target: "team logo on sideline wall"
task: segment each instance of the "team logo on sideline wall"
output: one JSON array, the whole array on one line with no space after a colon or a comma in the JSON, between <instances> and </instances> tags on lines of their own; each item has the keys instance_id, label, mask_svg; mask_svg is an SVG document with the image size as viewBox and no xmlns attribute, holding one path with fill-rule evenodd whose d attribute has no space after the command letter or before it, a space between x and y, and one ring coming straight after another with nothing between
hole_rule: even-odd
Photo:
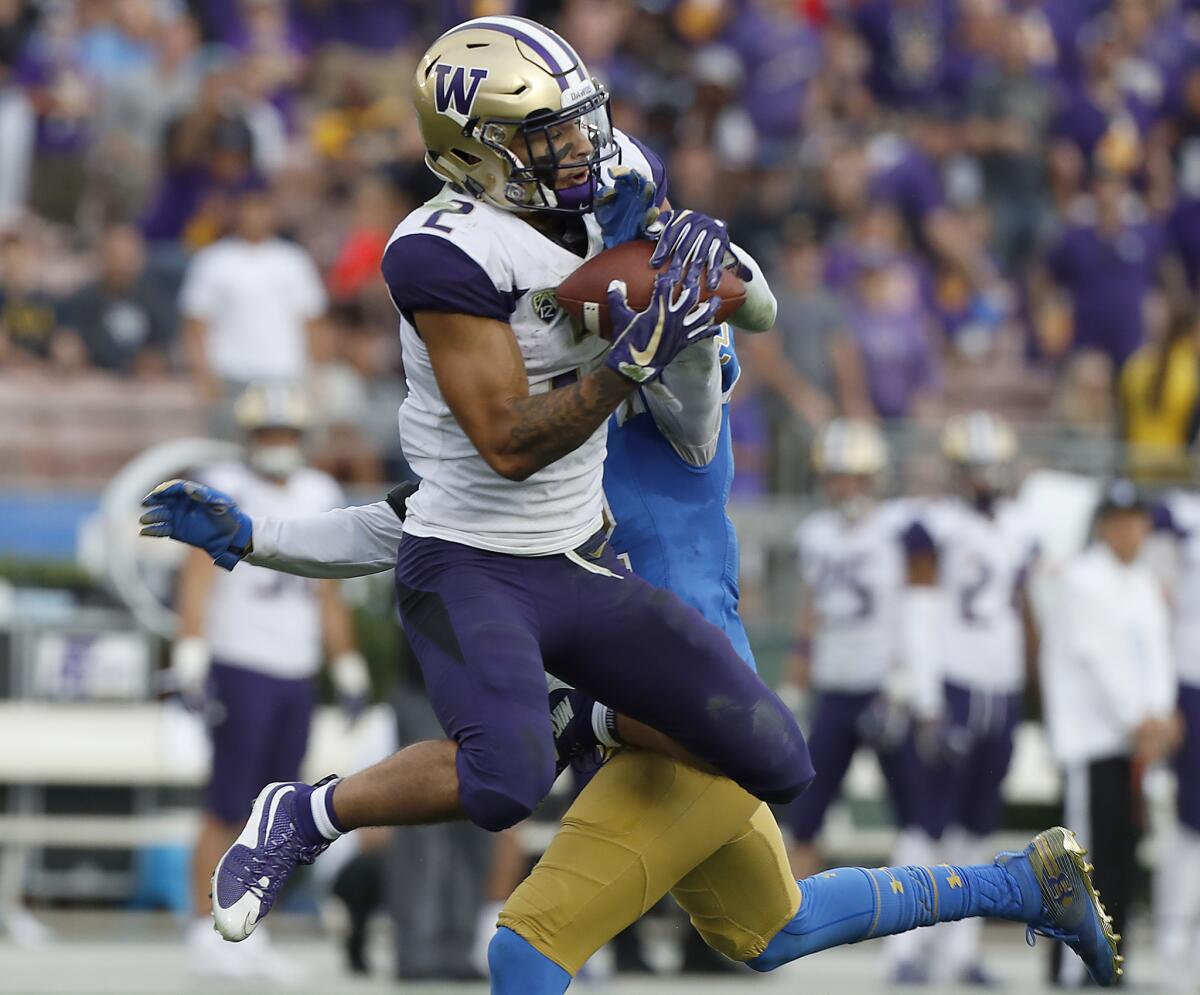
<instances>
[{"instance_id":1,"label":"team logo on sideline wall","mask_svg":"<svg viewBox=\"0 0 1200 995\"><path fill-rule=\"evenodd\" d=\"M545 323L552 323L557 318L559 311L555 289L545 289L537 292L531 296L531 308L538 318Z\"/></svg>"},{"instance_id":2,"label":"team logo on sideline wall","mask_svg":"<svg viewBox=\"0 0 1200 995\"><path fill-rule=\"evenodd\" d=\"M488 76L489 72L486 68L467 68L438 63L435 67L436 76L435 91L435 100L436 108L439 113L446 113L452 106L456 113L465 117L469 116L481 82Z\"/></svg>"}]
</instances>

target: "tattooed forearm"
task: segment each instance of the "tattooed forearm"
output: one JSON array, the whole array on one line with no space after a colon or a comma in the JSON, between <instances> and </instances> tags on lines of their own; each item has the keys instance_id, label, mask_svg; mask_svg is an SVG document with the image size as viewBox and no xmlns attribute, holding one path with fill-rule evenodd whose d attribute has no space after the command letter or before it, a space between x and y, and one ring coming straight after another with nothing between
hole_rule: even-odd
<instances>
[{"instance_id":1,"label":"tattooed forearm","mask_svg":"<svg viewBox=\"0 0 1200 995\"><path fill-rule=\"evenodd\" d=\"M509 402L514 419L510 437L513 450L527 458L534 472L563 457L582 445L636 387L634 382L607 368L602 368L592 372L575 384L542 394L516 399Z\"/></svg>"}]
</instances>

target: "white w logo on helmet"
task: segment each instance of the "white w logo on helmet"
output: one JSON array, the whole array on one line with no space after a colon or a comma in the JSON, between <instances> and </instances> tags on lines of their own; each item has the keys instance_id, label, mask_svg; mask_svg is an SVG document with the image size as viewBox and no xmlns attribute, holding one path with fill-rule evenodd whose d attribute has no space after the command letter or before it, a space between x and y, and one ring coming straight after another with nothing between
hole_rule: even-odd
<instances>
[{"instance_id":1,"label":"white w logo on helmet","mask_svg":"<svg viewBox=\"0 0 1200 995\"><path fill-rule=\"evenodd\" d=\"M481 82L490 74L486 68L469 68L439 64L435 66L436 75L435 98L436 109L440 113L447 113L453 104L453 111L464 118L469 116Z\"/></svg>"}]
</instances>

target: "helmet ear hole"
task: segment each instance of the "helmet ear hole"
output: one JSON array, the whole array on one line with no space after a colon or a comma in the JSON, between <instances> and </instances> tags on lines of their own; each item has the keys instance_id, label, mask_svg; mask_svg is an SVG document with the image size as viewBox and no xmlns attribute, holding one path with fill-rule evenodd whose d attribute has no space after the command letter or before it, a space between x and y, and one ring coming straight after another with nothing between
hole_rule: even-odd
<instances>
[{"instance_id":1,"label":"helmet ear hole","mask_svg":"<svg viewBox=\"0 0 1200 995\"><path fill-rule=\"evenodd\" d=\"M451 153L464 164L469 167L475 166L482 161L481 157L475 155L465 150L457 148L451 148Z\"/></svg>"}]
</instances>

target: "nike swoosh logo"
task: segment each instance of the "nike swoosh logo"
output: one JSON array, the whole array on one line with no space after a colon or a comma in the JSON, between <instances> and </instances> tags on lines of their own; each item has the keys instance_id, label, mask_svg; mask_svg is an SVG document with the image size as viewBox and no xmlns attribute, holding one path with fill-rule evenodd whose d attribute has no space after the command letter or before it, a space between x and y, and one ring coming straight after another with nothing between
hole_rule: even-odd
<instances>
[{"instance_id":1,"label":"nike swoosh logo","mask_svg":"<svg viewBox=\"0 0 1200 995\"><path fill-rule=\"evenodd\" d=\"M295 793L295 788L289 785L282 788L273 795L267 818L264 823L261 832L261 836L257 844L256 848L262 847L266 842L269 837L270 831L273 824L276 813L283 798L287 793Z\"/></svg>"},{"instance_id":2,"label":"nike swoosh logo","mask_svg":"<svg viewBox=\"0 0 1200 995\"><path fill-rule=\"evenodd\" d=\"M633 361L640 366L648 366L652 362L660 344L665 324L665 304L660 301L659 306L658 318L654 332L645 350L640 350L630 347L630 356Z\"/></svg>"}]
</instances>

